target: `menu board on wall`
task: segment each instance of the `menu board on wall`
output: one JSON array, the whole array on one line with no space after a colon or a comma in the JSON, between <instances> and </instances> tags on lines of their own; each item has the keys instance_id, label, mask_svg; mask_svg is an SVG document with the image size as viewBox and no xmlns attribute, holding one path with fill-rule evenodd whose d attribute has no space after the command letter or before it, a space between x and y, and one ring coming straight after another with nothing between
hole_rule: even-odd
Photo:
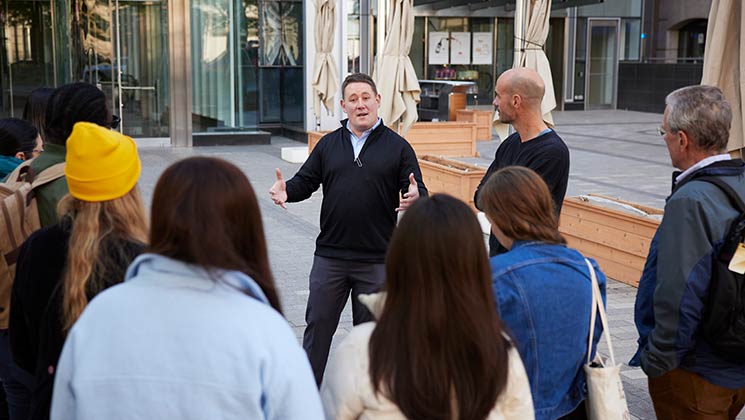
<instances>
[{"instance_id":1,"label":"menu board on wall","mask_svg":"<svg viewBox=\"0 0 745 420\"><path fill-rule=\"evenodd\" d=\"M451 32L451 64L471 64L471 32Z\"/></svg>"},{"instance_id":2,"label":"menu board on wall","mask_svg":"<svg viewBox=\"0 0 745 420\"><path fill-rule=\"evenodd\" d=\"M475 32L473 35L473 57L472 64L486 64L491 65L493 61L492 53L493 51L493 36L491 32Z\"/></svg>"},{"instance_id":3,"label":"menu board on wall","mask_svg":"<svg viewBox=\"0 0 745 420\"><path fill-rule=\"evenodd\" d=\"M450 47L449 32L429 32L428 59L430 65L449 64L449 51Z\"/></svg>"}]
</instances>

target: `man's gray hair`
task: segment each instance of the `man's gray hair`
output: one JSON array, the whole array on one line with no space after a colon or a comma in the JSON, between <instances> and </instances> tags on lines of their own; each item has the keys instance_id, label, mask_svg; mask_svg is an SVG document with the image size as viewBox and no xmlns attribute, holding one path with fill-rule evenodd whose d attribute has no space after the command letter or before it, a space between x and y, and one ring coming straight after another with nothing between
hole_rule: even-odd
<instances>
[{"instance_id":1,"label":"man's gray hair","mask_svg":"<svg viewBox=\"0 0 745 420\"><path fill-rule=\"evenodd\" d=\"M683 131L689 136L697 147L702 150L712 152L724 151L727 147L732 118L732 113L730 105L719 88L705 85L696 85L678 89L669 94L666 98L668 131L672 132Z\"/></svg>"}]
</instances>

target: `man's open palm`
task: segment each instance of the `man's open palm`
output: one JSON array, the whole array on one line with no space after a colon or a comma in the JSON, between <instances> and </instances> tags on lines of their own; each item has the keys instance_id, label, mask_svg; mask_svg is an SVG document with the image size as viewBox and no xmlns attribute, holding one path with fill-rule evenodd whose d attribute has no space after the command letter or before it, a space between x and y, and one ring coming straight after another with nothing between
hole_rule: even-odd
<instances>
[{"instance_id":1,"label":"man's open palm","mask_svg":"<svg viewBox=\"0 0 745 420\"><path fill-rule=\"evenodd\" d=\"M286 185L279 168L275 168L276 180L275 182L269 191L271 199L275 204L280 206L285 209L287 208L286 205L287 198Z\"/></svg>"}]
</instances>

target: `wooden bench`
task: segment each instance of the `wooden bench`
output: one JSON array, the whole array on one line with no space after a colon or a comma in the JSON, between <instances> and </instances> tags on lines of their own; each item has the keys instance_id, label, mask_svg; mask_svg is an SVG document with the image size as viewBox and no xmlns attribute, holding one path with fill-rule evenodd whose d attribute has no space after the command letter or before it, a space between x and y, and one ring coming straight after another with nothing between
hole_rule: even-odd
<instances>
[{"instance_id":1,"label":"wooden bench","mask_svg":"<svg viewBox=\"0 0 745 420\"><path fill-rule=\"evenodd\" d=\"M651 241L659 225L660 221L653 218L604 207L576 197L564 199L559 230L567 240L569 246L578 250L583 254L596 260L606 276L630 285L637 287L646 259ZM662 215L662 210L648 207L608 197L596 196L632 206L649 214Z\"/></svg>"},{"instance_id":2,"label":"wooden bench","mask_svg":"<svg viewBox=\"0 0 745 420\"><path fill-rule=\"evenodd\" d=\"M456 121L469 121L475 123L477 127L477 132L476 139L479 141L488 141L492 139L492 121L494 113L493 111L464 109L465 110L457 110L456 115Z\"/></svg>"},{"instance_id":3,"label":"wooden bench","mask_svg":"<svg viewBox=\"0 0 745 420\"><path fill-rule=\"evenodd\" d=\"M445 158L440 156L422 155L418 159L424 183L430 193L446 193L456 197L469 204L474 211L477 211L474 204L473 198L476 188L486 172L485 168Z\"/></svg>"},{"instance_id":4,"label":"wooden bench","mask_svg":"<svg viewBox=\"0 0 745 420\"><path fill-rule=\"evenodd\" d=\"M474 122L456 121L446 122L416 122L404 137L411 144L417 155L436 155L454 157L469 157L478 156L476 150L476 126ZM310 131L308 135L309 154L323 135L329 131Z\"/></svg>"}]
</instances>

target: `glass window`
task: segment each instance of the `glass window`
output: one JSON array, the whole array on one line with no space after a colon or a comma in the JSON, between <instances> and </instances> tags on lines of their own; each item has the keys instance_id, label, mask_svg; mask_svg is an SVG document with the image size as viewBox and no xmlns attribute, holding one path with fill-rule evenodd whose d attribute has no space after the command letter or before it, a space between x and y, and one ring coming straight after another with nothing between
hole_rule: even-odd
<instances>
[{"instance_id":1,"label":"glass window","mask_svg":"<svg viewBox=\"0 0 745 420\"><path fill-rule=\"evenodd\" d=\"M586 59L587 31L587 18L578 18L576 26L576 50L574 74L574 94L573 99L576 101L584 101L585 83L585 65Z\"/></svg>"},{"instance_id":2,"label":"glass window","mask_svg":"<svg viewBox=\"0 0 745 420\"><path fill-rule=\"evenodd\" d=\"M258 67L260 46L259 37L259 8L256 0L192 0L191 22L192 64L193 129L195 133L209 131L237 131L256 128L258 121Z\"/></svg>"},{"instance_id":3,"label":"glass window","mask_svg":"<svg viewBox=\"0 0 745 420\"><path fill-rule=\"evenodd\" d=\"M707 19L701 19L689 22L679 30L678 47L678 62L703 62L704 51L707 29Z\"/></svg>"},{"instance_id":4,"label":"glass window","mask_svg":"<svg viewBox=\"0 0 745 420\"><path fill-rule=\"evenodd\" d=\"M108 0L73 0L52 2L8 0L0 4L3 21L0 27L0 71L3 93L0 97L0 116L21 116L28 94L37 87L53 87L72 82L82 81L96 85L107 95L112 112L120 116L123 133L132 136L159 137L168 135L169 72L168 49L167 4L165 0L140 1L120 0L114 4Z\"/></svg>"},{"instance_id":5,"label":"glass window","mask_svg":"<svg viewBox=\"0 0 745 420\"><path fill-rule=\"evenodd\" d=\"M496 78L503 72L512 68L514 53L514 18L499 18L497 22L497 45Z\"/></svg>"},{"instance_id":6,"label":"glass window","mask_svg":"<svg viewBox=\"0 0 745 420\"><path fill-rule=\"evenodd\" d=\"M303 14L302 1L273 1L261 0L259 4L259 31L262 35L259 55L260 87L260 123L290 125L302 125L304 118L303 94L297 92L304 92L303 83L303 29L302 18Z\"/></svg>"},{"instance_id":7,"label":"glass window","mask_svg":"<svg viewBox=\"0 0 745 420\"><path fill-rule=\"evenodd\" d=\"M425 17L415 17L415 23L412 43L409 56L418 78L420 79L424 79L424 52L425 44L424 42L425 38L424 33Z\"/></svg>"},{"instance_id":8,"label":"glass window","mask_svg":"<svg viewBox=\"0 0 745 420\"><path fill-rule=\"evenodd\" d=\"M494 68L493 64L480 65L470 64L454 64L432 65L426 64L426 79L433 79L456 80L472 81L476 83L475 95L468 97L469 104L478 103L489 103L493 100ZM489 33L493 40L494 32L494 19L487 17L482 18L476 17L470 18L466 17L446 18L432 17L427 19L428 37L430 32L450 32ZM412 51L410 55L416 70L418 62L424 62L424 48L428 48L424 43L424 38L417 38L416 26L414 40L422 51L421 53L412 46Z\"/></svg>"},{"instance_id":9,"label":"glass window","mask_svg":"<svg viewBox=\"0 0 745 420\"><path fill-rule=\"evenodd\" d=\"M0 2L0 12L3 16L0 26L0 64L0 84L2 91L0 98L0 117L20 117L28 95L33 89L43 86L54 86L54 73L52 59L52 28L50 3L44 2L8 1Z\"/></svg>"},{"instance_id":10,"label":"glass window","mask_svg":"<svg viewBox=\"0 0 745 420\"><path fill-rule=\"evenodd\" d=\"M641 22L640 19L623 19L621 27L622 32L621 37L622 47L620 60L629 60L636 61L640 59L641 26Z\"/></svg>"},{"instance_id":11,"label":"glass window","mask_svg":"<svg viewBox=\"0 0 745 420\"><path fill-rule=\"evenodd\" d=\"M347 71L349 74L360 72L361 35L360 32L360 0L346 0L347 8L348 12L347 17Z\"/></svg>"},{"instance_id":12,"label":"glass window","mask_svg":"<svg viewBox=\"0 0 745 420\"><path fill-rule=\"evenodd\" d=\"M282 111L281 80L281 68L276 67L270 68L261 68L260 72L261 80L261 122L266 123L277 123L281 122Z\"/></svg>"}]
</instances>

